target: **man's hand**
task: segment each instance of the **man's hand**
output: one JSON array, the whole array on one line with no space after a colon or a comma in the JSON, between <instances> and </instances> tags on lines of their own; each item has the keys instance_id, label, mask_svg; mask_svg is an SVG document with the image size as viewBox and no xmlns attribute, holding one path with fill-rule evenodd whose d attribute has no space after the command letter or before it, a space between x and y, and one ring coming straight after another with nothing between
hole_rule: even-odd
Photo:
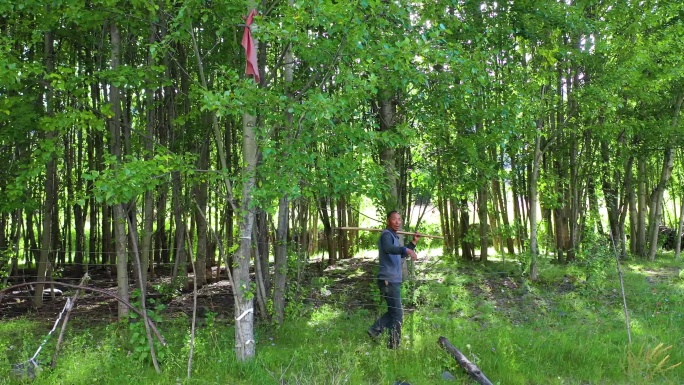
<instances>
[{"instance_id":1,"label":"man's hand","mask_svg":"<svg viewBox=\"0 0 684 385\"><path fill-rule=\"evenodd\" d=\"M412 261L416 261L417 260L417 256L416 252L410 249L406 249L406 253L410 256Z\"/></svg>"},{"instance_id":2,"label":"man's hand","mask_svg":"<svg viewBox=\"0 0 684 385\"><path fill-rule=\"evenodd\" d=\"M418 242L421 237L418 233L414 233L412 242L414 245L417 245Z\"/></svg>"}]
</instances>

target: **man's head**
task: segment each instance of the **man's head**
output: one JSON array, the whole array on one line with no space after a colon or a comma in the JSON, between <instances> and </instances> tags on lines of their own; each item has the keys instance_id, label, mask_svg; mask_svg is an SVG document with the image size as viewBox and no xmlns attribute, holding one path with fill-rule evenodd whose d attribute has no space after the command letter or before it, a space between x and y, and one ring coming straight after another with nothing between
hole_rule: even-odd
<instances>
[{"instance_id":1,"label":"man's head","mask_svg":"<svg viewBox=\"0 0 684 385\"><path fill-rule=\"evenodd\" d=\"M396 211L391 211L387 216L387 226L391 229L395 231L398 231L401 227L401 218L400 214Z\"/></svg>"}]
</instances>

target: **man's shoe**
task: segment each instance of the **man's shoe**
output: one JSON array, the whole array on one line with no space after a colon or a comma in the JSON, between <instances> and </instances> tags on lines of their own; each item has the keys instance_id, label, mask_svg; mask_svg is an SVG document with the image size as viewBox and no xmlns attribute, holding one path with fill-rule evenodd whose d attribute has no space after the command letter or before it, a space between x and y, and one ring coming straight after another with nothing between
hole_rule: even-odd
<instances>
[{"instance_id":1,"label":"man's shoe","mask_svg":"<svg viewBox=\"0 0 684 385\"><path fill-rule=\"evenodd\" d=\"M378 340L377 339L381 333L382 332L378 330L373 327L371 327L367 329L367 333L371 339L376 340Z\"/></svg>"}]
</instances>

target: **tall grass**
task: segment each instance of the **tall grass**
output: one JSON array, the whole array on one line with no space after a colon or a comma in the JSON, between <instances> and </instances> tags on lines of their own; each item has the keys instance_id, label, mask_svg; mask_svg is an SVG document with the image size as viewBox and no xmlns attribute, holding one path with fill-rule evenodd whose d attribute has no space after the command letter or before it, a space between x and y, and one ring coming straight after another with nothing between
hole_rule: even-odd
<instances>
[{"instance_id":1,"label":"tall grass","mask_svg":"<svg viewBox=\"0 0 684 385\"><path fill-rule=\"evenodd\" d=\"M332 290L333 294L317 304L291 303L296 315L279 328L260 323L256 330L257 357L251 363L241 364L234 359L234 330L230 322L212 317L197 332L192 378L186 379L190 321L184 318L168 319L159 326L170 344L165 351L162 374L156 374L148 361L138 359L130 339L131 327L123 324L102 325L68 331L55 370L45 369L33 383L38 384L391 384L399 380L413 384L473 384L450 356L437 345L438 336L445 336L485 373L489 379L498 384L684 384L684 369L677 364L684 361L682 320L684 295L684 282L678 276L678 264L665 257L653 264L632 261L624 265L627 302L630 310L633 344L628 345L619 287L615 273L609 273L599 282L593 282L563 266L544 265L538 282L531 283L517 275L515 267L494 262L485 267L471 266L451 262L437 263L428 271L417 271L421 284L405 284L404 292L406 311L402 348L394 352L367 338L365 330L383 309L379 304L374 310L349 307L350 291ZM12 383L9 366L31 357L51 325L16 318L0 323L0 383ZM49 363L54 346L53 340L44 349L39 359ZM450 381L442 379L444 371L457 378ZM368 282L362 290L375 290ZM329 288L334 289L334 280L328 280Z\"/></svg>"}]
</instances>

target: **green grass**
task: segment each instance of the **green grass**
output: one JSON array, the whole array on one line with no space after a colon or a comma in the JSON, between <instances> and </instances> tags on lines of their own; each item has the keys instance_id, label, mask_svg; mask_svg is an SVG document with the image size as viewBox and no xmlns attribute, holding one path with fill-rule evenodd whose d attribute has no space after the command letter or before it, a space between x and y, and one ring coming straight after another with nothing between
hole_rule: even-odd
<instances>
[{"instance_id":1,"label":"green grass","mask_svg":"<svg viewBox=\"0 0 684 385\"><path fill-rule=\"evenodd\" d=\"M335 289L335 279L326 280L333 294L318 306L293 303L297 316L278 329L262 324L256 328L257 358L248 364L239 364L234 357L234 331L232 325L213 319L197 331L192 378L186 379L190 322L186 319L167 320L159 325L170 346L163 350L162 374L157 374L148 361L139 361L130 340L131 329L128 325L118 324L75 330L69 329L55 369L45 369L33 384L387 384L400 380L414 384L469 384L473 383L437 343L439 336L445 336L485 373L494 384L684 384L684 368L671 366L684 361L682 320L684 297L684 281L679 278L679 264L665 257L654 264L630 261L623 264L633 343L628 344L617 273L609 273L599 280L582 281L581 270L543 263L539 281L531 283L517 275L511 262L504 268L499 261L482 267L445 262L433 265L428 273L418 270L419 285L406 284L404 290L406 312L402 350L392 351L368 339L364 331L383 308L379 306L374 310L348 307L354 291ZM20 319L0 322L0 383L14 383L9 378L9 365L26 360L32 355L52 325ZM55 346L51 339L39 359L49 363ZM374 287L353 269L348 273L361 281L358 291ZM456 376L456 381L441 380L444 370ZM562 286L571 280L572 288Z\"/></svg>"}]
</instances>

